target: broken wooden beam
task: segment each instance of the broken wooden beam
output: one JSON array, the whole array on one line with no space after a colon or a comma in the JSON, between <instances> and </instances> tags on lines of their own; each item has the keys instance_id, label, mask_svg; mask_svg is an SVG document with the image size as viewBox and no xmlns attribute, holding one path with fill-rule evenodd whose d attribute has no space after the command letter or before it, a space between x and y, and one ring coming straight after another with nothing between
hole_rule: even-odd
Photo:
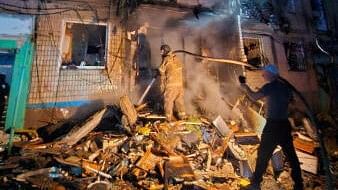
<instances>
[{"instance_id":1,"label":"broken wooden beam","mask_svg":"<svg viewBox=\"0 0 338 190\"><path fill-rule=\"evenodd\" d=\"M296 137L293 141L294 147L299 150L303 151L307 153L312 154L317 146L314 141L307 141L302 139L298 137Z\"/></svg>"},{"instance_id":2,"label":"broken wooden beam","mask_svg":"<svg viewBox=\"0 0 338 190\"><path fill-rule=\"evenodd\" d=\"M105 108L100 111L96 113L91 117L87 120L85 124L79 128L77 127L69 132L65 137L58 142L56 143L59 144L64 144L69 146L73 146L74 145L89 133L99 124L106 111L106 108Z\"/></svg>"},{"instance_id":3,"label":"broken wooden beam","mask_svg":"<svg viewBox=\"0 0 338 190\"><path fill-rule=\"evenodd\" d=\"M127 117L128 123L130 125L134 125L136 122L138 117L137 112L129 97L126 95L125 95L120 98L120 102L119 102L122 113Z\"/></svg>"}]
</instances>

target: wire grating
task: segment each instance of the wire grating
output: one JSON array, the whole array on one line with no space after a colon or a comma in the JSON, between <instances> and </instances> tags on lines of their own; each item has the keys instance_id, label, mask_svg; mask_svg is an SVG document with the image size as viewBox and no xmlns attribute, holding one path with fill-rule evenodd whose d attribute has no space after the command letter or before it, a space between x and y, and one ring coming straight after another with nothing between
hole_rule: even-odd
<instances>
[{"instance_id":1,"label":"wire grating","mask_svg":"<svg viewBox=\"0 0 338 190\"><path fill-rule=\"evenodd\" d=\"M86 99L95 99L98 94L111 93L113 97L121 88L120 83L121 75L121 69L124 58L123 43L123 34L122 29L109 30L108 34L110 39L107 54L109 62L105 69L62 69L60 66L61 46L61 42L63 30L63 20L77 20L81 22L84 20L93 19L94 13L86 12L77 14L68 12L64 14L54 15L40 16L37 21L36 50L32 71L32 78L29 99L29 104L44 103L53 103L61 101L72 101ZM114 27L116 27L113 20L109 24Z\"/></svg>"}]
</instances>

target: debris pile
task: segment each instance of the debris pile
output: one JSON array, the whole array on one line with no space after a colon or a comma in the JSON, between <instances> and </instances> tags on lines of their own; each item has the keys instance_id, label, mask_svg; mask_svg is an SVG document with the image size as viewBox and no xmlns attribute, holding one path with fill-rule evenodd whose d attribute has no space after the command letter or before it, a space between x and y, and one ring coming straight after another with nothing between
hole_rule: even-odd
<instances>
[{"instance_id":1,"label":"debris pile","mask_svg":"<svg viewBox=\"0 0 338 190\"><path fill-rule=\"evenodd\" d=\"M259 140L259 135L254 131L243 131L239 123L235 121L225 121L220 116L212 121L201 116L191 116L187 119L171 122L165 121L165 117L151 113L144 105L136 107L132 104L128 97L124 96L120 100L120 106L108 106L94 114L85 121L77 124L67 123L61 123L40 128L36 131L26 130L16 131L12 156L7 156L3 148L0 165L0 189L22 188L51 189L235 189L239 189L247 184L254 168ZM271 162L270 170L264 179L263 188L274 189L292 189L292 182L289 170L285 168L283 155L280 149L276 149ZM295 144L299 153L317 158L314 153L316 146L299 132ZM311 182L311 187L322 187L323 181L316 175L318 166L307 165L304 174L305 183ZM8 136L1 134L1 138L7 140ZM301 162L308 164L309 162L300 158ZM316 160L310 164L318 163Z\"/></svg>"}]
</instances>

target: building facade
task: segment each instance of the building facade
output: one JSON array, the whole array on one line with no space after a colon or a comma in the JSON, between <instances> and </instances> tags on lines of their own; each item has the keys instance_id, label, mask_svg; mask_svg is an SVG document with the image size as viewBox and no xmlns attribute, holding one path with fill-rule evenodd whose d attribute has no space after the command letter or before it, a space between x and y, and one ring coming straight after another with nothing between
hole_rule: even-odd
<instances>
[{"instance_id":1,"label":"building facade","mask_svg":"<svg viewBox=\"0 0 338 190\"><path fill-rule=\"evenodd\" d=\"M247 62L258 68L270 63L277 64L281 74L303 94L310 103L313 109L319 112L327 107L326 98L321 101L318 97L328 97L328 93L322 91L318 86L316 65L313 59L317 30L331 30L330 26L336 26L336 19L328 24L323 16L325 7L331 7L329 1L324 3L321 10L317 5L319 1L293 0L283 1L279 0L253 1L244 0L236 1L231 0L169 1L130 1L117 1L101 0L55 1L0 1L2 9L8 12L35 15L36 19L34 31L32 35L35 49L31 73L30 89L28 98L26 116L26 125L34 127L84 114L104 104L116 103L116 97L131 92L140 93L161 61L159 46L163 44L169 44L173 50L183 50L199 55ZM193 69L202 64L202 70L206 72L228 92L233 91L227 84L236 84L238 75L245 73L251 86L257 88L265 84L259 71L245 70L242 66L227 65L211 62L205 62L187 54L178 54L185 64L186 88L192 88L191 81L195 81L198 76L205 77ZM137 87L141 86L141 90L137 92Z\"/></svg>"}]
</instances>

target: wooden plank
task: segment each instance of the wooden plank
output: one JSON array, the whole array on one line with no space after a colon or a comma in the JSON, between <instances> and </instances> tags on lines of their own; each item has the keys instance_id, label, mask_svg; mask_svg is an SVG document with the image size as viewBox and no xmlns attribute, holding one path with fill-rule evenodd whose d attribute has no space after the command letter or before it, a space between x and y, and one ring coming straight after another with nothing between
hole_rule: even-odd
<instances>
[{"instance_id":1,"label":"wooden plank","mask_svg":"<svg viewBox=\"0 0 338 190\"><path fill-rule=\"evenodd\" d=\"M299 150L301 150L308 153L312 154L317 146L316 146L314 142L303 140L297 137L293 141L294 147Z\"/></svg>"},{"instance_id":2,"label":"wooden plank","mask_svg":"<svg viewBox=\"0 0 338 190\"><path fill-rule=\"evenodd\" d=\"M309 154L304 153L299 151L296 151L297 156L300 162L300 166L302 170L315 174L317 174L318 164L318 158Z\"/></svg>"},{"instance_id":3,"label":"wooden plank","mask_svg":"<svg viewBox=\"0 0 338 190\"><path fill-rule=\"evenodd\" d=\"M68 146L72 146L75 144L90 132L98 125L104 115L106 111L106 108L103 109L95 114L81 127L71 131L71 132L59 142L56 143L58 144L67 144Z\"/></svg>"},{"instance_id":4,"label":"wooden plank","mask_svg":"<svg viewBox=\"0 0 338 190\"><path fill-rule=\"evenodd\" d=\"M120 98L120 104L121 110L124 115L126 115L127 119L128 119L129 125L134 125L136 123L138 115L137 116L137 112L134 106L128 96L125 95Z\"/></svg>"}]
</instances>

